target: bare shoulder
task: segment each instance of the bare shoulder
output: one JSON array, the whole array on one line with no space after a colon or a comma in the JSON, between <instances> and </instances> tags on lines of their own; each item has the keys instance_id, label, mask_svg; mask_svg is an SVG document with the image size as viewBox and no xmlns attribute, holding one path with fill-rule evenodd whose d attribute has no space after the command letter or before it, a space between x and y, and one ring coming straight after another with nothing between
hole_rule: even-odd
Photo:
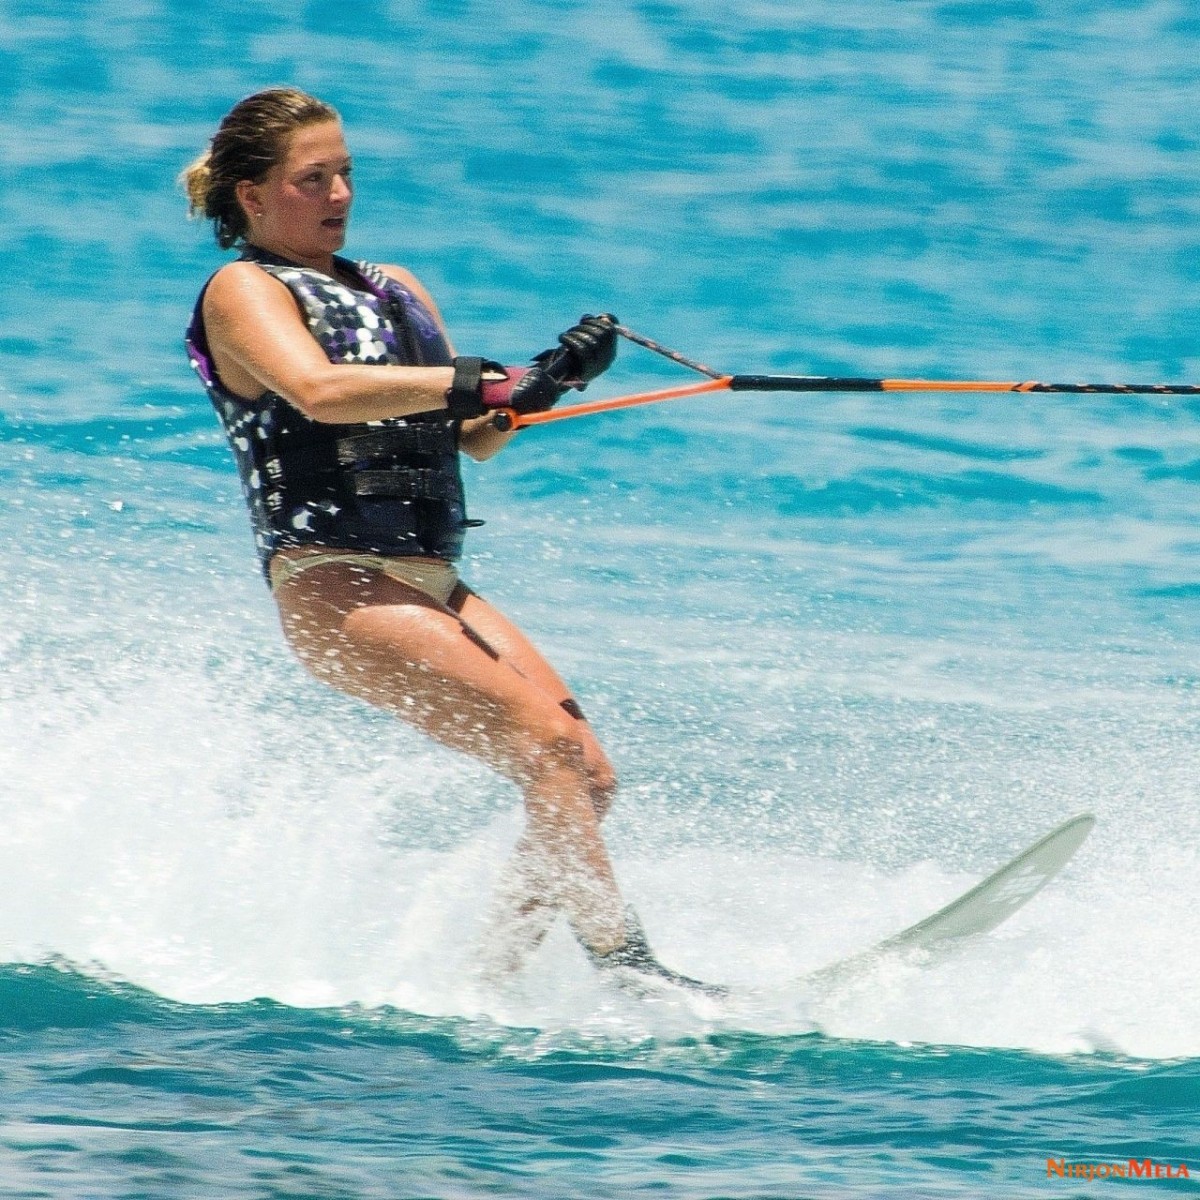
<instances>
[{"instance_id":1,"label":"bare shoulder","mask_svg":"<svg viewBox=\"0 0 1200 1200\"><path fill-rule=\"evenodd\" d=\"M280 336L294 337L306 329L299 307L286 285L251 262L238 261L230 263L218 270L208 283L203 300L203 316L211 344L217 349L255 340L265 331Z\"/></svg>"},{"instance_id":2,"label":"bare shoulder","mask_svg":"<svg viewBox=\"0 0 1200 1200\"><path fill-rule=\"evenodd\" d=\"M248 305L257 307L265 303L277 303L289 296L288 289L279 281L249 261L234 261L220 268L210 280L205 291L205 313L224 314L234 313Z\"/></svg>"}]
</instances>

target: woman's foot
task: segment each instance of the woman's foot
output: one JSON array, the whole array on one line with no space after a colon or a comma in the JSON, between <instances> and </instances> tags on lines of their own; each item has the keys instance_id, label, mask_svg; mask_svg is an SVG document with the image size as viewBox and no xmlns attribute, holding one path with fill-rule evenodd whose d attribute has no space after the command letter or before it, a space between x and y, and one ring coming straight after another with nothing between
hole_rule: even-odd
<instances>
[{"instance_id":1,"label":"woman's foot","mask_svg":"<svg viewBox=\"0 0 1200 1200\"><path fill-rule=\"evenodd\" d=\"M663 985L672 986L714 998L728 997L728 989L720 985L706 983L668 968L657 959L649 946L639 920L632 909L626 909L626 937L623 943L603 954L584 945L584 949L594 966L603 973L611 973L611 977L617 985L636 994L645 995L662 990Z\"/></svg>"}]
</instances>

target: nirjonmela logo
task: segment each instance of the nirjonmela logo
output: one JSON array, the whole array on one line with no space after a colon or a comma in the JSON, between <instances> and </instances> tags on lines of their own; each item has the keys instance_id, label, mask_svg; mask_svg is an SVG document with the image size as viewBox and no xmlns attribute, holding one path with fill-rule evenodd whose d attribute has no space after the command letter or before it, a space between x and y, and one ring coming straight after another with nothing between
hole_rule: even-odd
<instances>
[{"instance_id":1,"label":"nirjonmela logo","mask_svg":"<svg viewBox=\"0 0 1200 1200\"><path fill-rule=\"evenodd\" d=\"M1123 1162L1079 1163L1047 1157L1046 1162L1046 1173L1048 1178L1079 1179L1091 1180L1109 1178L1117 1179L1166 1180L1191 1179L1187 1163L1172 1164L1157 1162L1149 1158L1137 1159L1131 1158Z\"/></svg>"}]
</instances>

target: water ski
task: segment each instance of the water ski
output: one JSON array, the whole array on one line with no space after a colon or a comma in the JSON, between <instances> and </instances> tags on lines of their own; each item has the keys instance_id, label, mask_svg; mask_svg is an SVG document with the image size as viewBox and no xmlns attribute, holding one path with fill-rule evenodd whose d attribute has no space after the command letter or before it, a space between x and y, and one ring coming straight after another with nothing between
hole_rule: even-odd
<instances>
[{"instance_id":1,"label":"water ski","mask_svg":"<svg viewBox=\"0 0 1200 1200\"><path fill-rule=\"evenodd\" d=\"M922 952L928 954L942 954L965 940L988 932L1009 918L1046 886L1069 862L1096 824L1092 814L1079 814L1058 826L962 895L925 918L868 949L804 975L799 983L816 990L828 990L860 979L886 957ZM638 926L638 944L645 949L645 962L613 962L610 977L623 989L643 998L681 992L722 1000L734 994L728 988L682 975L659 965L645 946Z\"/></svg>"},{"instance_id":2,"label":"water ski","mask_svg":"<svg viewBox=\"0 0 1200 1200\"><path fill-rule=\"evenodd\" d=\"M1020 909L1065 867L1096 824L1092 814L1080 814L1061 824L961 896L929 916L864 951L831 964L803 977L803 984L824 990L850 982L871 969L883 958L916 952L941 953L966 940L994 929Z\"/></svg>"}]
</instances>

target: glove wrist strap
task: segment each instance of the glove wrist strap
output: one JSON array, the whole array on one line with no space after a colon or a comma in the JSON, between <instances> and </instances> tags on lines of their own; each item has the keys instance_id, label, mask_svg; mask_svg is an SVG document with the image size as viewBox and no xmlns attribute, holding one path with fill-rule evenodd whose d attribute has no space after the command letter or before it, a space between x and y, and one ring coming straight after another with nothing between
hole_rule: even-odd
<instances>
[{"instance_id":1,"label":"glove wrist strap","mask_svg":"<svg viewBox=\"0 0 1200 1200\"><path fill-rule=\"evenodd\" d=\"M481 398L482 373L486 359L473 356L460 356L453 359L454 374L452 383L445 396L448 411L455 420L462 420L480 416L487 412Z\"/></svg>"}]
</instances>

